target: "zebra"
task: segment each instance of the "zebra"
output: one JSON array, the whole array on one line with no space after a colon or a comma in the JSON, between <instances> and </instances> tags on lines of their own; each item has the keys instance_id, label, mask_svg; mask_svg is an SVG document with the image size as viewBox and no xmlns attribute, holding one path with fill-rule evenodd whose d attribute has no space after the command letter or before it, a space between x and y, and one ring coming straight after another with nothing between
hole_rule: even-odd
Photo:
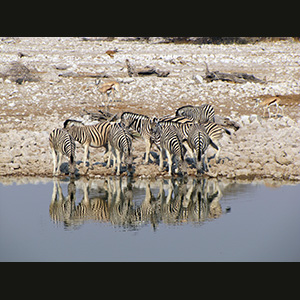
<instances>
[{"instance_id":1,"label":"zebra","mask_svg":"<svg viewBox=\"0 0 300 300\"><path fill-rule=\"evenodd\" d=\"M194 122L200 123L204 123L208 121L211 122L215 122L215 114L213 106L209 104L204 104L200 106L198 106L186 105L179 108L175 111L176 116L180 116L185 117L193 121Z\"/></svg>"},{"instance_id":2,"label":"zebra","mask_svg":"<svg viewBox=\"0 0 300 300\"><path fill-rule=\"evenodd\" d=\"M153 141L151 138L151 130L155 121L151 118L145 115L136 113L128 112L123 112L120 118L122 122L127 128L131 128L138 132L144 140L144 141L146 145L145 164L149 164L149 157L150 149L153 143Z\"/></svg>"},{"instance_id":3,"label":"zebra","mask_svg":"<svg viewBox=\"0 0 300 300\"><path fill-rule=\"evenodd\" d=\"M222 126L223 127L230 127L234 129L236 132L240 127L240 125L236 122L227 117L224 117L217 115L214 114L214 110L212 106L208 104L204 104L200 106L194 106L190 105L184 106L176 110L176 115L177 116L172 118L176 121L176 117L179 118L179 119L181 123L185 120L183 119L186 118L193 122L202 123L210 122L215 123ZM182 117L182 119L181 119L178 117ZM171 120L170 116L169 119Z\"/></svg>"},{"instance_id":4,"label":"zebra","mask_svg":"<svg viewBox=\"0 0 300 300\"><path fill-rule=\"evenodd\" d=\"M204 126L196 123L191 127L190 128L187 140L187 143L189 147L192 151L196 164L197 174L204 174L203 170L208 172L207 155L207 149L209 145L211 145L217 150L219 150L217 146L213 143L211 139L207 133Z\"/></svg>"},{"instance_id":5,"label":"zebra","mask_svg":"<svg viewBox=\"0 0 300 300\"><path fill-rule=\"evenodd\" d=\"M186 173L186 165L184 159L184 150L182 144L183 139L181 134L176 127L171 125L167 126L163 126L158 122L152 130L152 137L155 143L160 150L160 154L159 171L163 171L163 158L164 152L166 152L168 159L169 170L168 171L169 176L173 175L172 174L172 161L175 157L177 162L175 170L177 170L177 166L179 169L183 169L184 173Z\"/></svg>"},{"instance_id":6,"label":"zebra","mask_svg":"<svg viewBox=\"0 0 300 300\"><path fill-rule=\"evenodd\" d=\"M89 147L99 148L100 147L105 147L106 151L104 152L107 153L108 147L108 136L111 126L110 122L106 121L93 125L84 125L82 122L74 120L68 119L64 122L64 129L69 132L69 133L74 139L74 140L78 142L84 146L84 166L86 166L87 159L89 158Z\"/></svg>"},{"instance_id":7,"label":"zebra","mask_svg":"<svg viewBox=\"0 0 300 300\"><path fill-rule=\"evenodd\" d=\"M193 122L192 120L186 117L182 116L163 116L156 120L159 122L168 122L170 124L174 123L187 124L192 124Z\"/></svg>"},{"instance_id":8,"label":"zebra","mask_svg":"<svg viewBox=\"0 0 300 300\"><path fill-rule=\"evenodd\" d=\"M231 135L231 132L227 129L218 124L211 122L208 121L202 124L201 124L205 129L206 132L209 136L212 141L218 148L218 150L215 148L217 151L215 155L216 161L218 164L220 160L219 157L221 149L221 145L220 145L219 141L222 137L224 132L229 135ZM160 119L158 123L162 126L169 126L171 125L176 127L180 133L183 139L187 139L188 137L190 128L195 124L190 120L186 118L182 117L165 117Z\"/></svg>"},{"instance_id":9,"label":"zebra","mask_svg":"<svg viewBox=\"0 0 300 300\"><path fill-rule=\"evenodd\" d=\"M124 128L120 123L115 123L111 125L110 131L108 135L109 158L108 160L107 167L110 167L110 163L111 153L114 157L114 168L117 162L117 170L116 175L119 176L121 167L121 159L124 154L124 160L127 167L127 171L128 175L132 175L132 160L133 162L132 153L132 136L128 129Z\"/></svg>"},{"instance_id":10,"label":"zebra","mask_svg":"<svg viewBox=\"0 0 300 300\"><path fill-rule=\"evenodd\" d=\"M71 177L74 177L75 171L75 142L71 135L65 130L64 129L56 128L50 133L49 140L50 147L52 152L53 160L53 176L57 176L58 174L59 173L63 155L67 156L69 159L69 172L71 173Z\"/></svg>"},{"instance_id":11,"label":"zebra","mask_svg":"<svg viewBox=\"0 0 300 300\"><path fill-rule=\"evenodd\" d=\"M63 222L66 227L71 226L71 216L75 209L76 193L76 189L75 180L71 179L68 185L68 195L65 197L63 194L61 186L58 179L56 177L53 181L53 188L52 197L49 208L49 212L50 216L54 223Z\"/></svg>"},{"instance_id":12,"label":"zebra","mask_svg":"<svg viewBox=\"0 0 300 300\"><path fill-rule=\"evenodd\" d=\"M72 214L72 219L75 224L82 223L86 219L90 219L99 221L103 222L107 222L109 219L108 207L107 196L100 196L99 193L93 193L90 191L89 182L80 182L80 186L83 193L83 197L81 201L75 208ZM106 190L99 187L99 191L106 191Z\"/></svg>"}]
</instances>

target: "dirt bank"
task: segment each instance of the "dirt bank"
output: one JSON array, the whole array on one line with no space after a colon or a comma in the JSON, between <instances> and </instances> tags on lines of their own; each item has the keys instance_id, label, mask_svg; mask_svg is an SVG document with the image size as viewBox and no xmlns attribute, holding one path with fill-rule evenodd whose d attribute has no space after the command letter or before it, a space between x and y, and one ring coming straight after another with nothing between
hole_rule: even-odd
<instances>
[{"instance_id":1,"label":"dirt bank","mask_svg":"<svg viewBox=\"0 0 300 300\"><path fill-rule=\"evenodd\" d=\"M71 117L80 117L83 108L93 112L103 107L104 96L98 92L93 74L106 74L110 77L102 80L114 79L119 81L122 89L123 102L114 102L110 108L111 112L133 111L150 115L162 116L173 113L180 105L209 103L213 105L217 114L229 117L240 124L241 128L230 136L224 136L221 142L222 148L220 156L223 160L217 165L213 158L210 161L211 169L206 175L211 177L246 178L273 178L289 180L300 180L300 88L299 84L300 44L294 41L266 42L253 45L235 45L151 44L144 42L134 42L86 40L78 38L19 38L10 40L1 40L0 75L9 71L16 61L26 67L27 76L31 75L34 80L23 80L10 76L0 76L0 176L52 176L52 159L48 142L49 132L56 127L61 127L64 120ZM264 84L256 83L237 84L219 81L208 83L200 79L206 74L204 60L208 63L210 70L224 72L243 72L268 81ZM80 175L97 176L112 175L114 170L106 168L103 162L103 149L91 149L91 164L94 169L86 169L81 162L83 155L83 148L77 144L77 168ZM264 98L271 95L280 95L284 106L285 117L276 118L262 118L262 109L253 110L254 99L258 97ZM134 141L134 162L135 176L167 176L167 171L160 173L156 164L143 165L144 146L142 141ZM140 77L129 77L125 65L126 58L138 67L149 65L171 72L167 77L148 76ZM106 50L112 50L118 47L118 52L112 57L106 54ZM188 168L189 175L195 175L195 169ZM215 150L209 149L209 156L213 156ZM64 76L68 72L79 76ZM152 149L154 156L156 150Z\"/></svg>"}]
</instances>

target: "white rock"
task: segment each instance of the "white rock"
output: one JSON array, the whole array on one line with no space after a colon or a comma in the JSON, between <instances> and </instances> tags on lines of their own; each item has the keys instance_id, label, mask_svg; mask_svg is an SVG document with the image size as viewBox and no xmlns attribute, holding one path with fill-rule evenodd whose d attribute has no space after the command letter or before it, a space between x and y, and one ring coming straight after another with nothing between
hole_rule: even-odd
<instances>
[{"instance_id":1,"label":"white rock","mask_svg":"<svg viewBox=\"0 0 300 300\"><path fill-rule=\"evenodd\" d=\"M199 75L194 75L193 78L194 81L195 79L196 83L198 83L202 84L204 81L203 77Z\"/></svg>"}]
</instances>

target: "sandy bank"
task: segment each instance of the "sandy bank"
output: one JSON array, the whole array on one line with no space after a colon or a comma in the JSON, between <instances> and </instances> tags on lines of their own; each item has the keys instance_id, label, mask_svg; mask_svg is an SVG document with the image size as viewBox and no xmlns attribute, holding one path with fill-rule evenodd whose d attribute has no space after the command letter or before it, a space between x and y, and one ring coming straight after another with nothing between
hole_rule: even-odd
<instances>
[{"instance_id":1,"label":"sandy bank","mask_svg":"<svg viewBox=\"0 0 300 300\"><path fill-rule=\"evenodd\" d=\"M62 77L63 72L73 72L77 74L91 74L104 72L121 83L123 102L116 102L109 108L113 112L130 111L159 116L173 113L180 105L209 103L213 105L217 114L229 117L240 124L241 128L230 136L224 136L221 142L222 148L220 156L223 160L217 165L213 158L210 160L211 170L204 176L236 178L269 178L291 180L300 180L300 75L299 71L300 43L285 41L270 43L258 43L254 45L204 45L148 44L143 42L101 41L86 41L76 38L20 38L8 43L2 40L0 58L1 66L0 73L5 71L12 63L17 61L27 67L38 79L18 84L10 78L0 78L0 176L52 176L52 159L48 142L49 132L56 127L61 127L64 120L71 117L79 117L83 108L93 112L102 107L104 98L97 90L94 77ZM266 84L253 83L235 84L220 81L209 83L200 80L205 73L205 65L203 61L207 62L211 70L218 70L222 72L244 72L266 80ZM87 169L82 165L83 149L77 143L77 168L79 174L92 177L113 175L114 170L107 169L103 161L103 149L91 149L91 164L94 169ZM285 117L275 118L262 118L262 109L253 110L254 98L277 94L283 98ZM145 147L142 141L134 141L134 162L135 176L150 177L167 176L167 172L159 172L157 164L142 165ZM170 75L164 78L154 76L129 78L125 66L126 57L137 66L153 65L163 70L170 70ZM119 50L112 58L104 52L115 47ZM188 168L188 175L195 175L196 169ZM211 148L208 156L213 156L214 152ZM26 54L20 58L19 52Z\"/></svg>"}]
</instances>

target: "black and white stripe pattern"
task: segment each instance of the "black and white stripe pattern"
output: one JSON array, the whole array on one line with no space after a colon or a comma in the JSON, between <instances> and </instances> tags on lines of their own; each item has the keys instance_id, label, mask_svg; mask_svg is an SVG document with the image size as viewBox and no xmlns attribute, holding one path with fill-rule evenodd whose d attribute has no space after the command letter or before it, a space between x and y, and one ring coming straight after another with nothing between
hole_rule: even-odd
<instances>
[{"instance_id":1,"label":"black and white stripe pattern","mask_svg":"<svg viewBox=\"0 0 300 300\"><path fill-rule=\"evenodd\" d=\"M215 123L207 122L202 124L213 143L217 146L217 148L214 147L217 151L215 156L216 162L219 162L219 158L221 147L219 140L223 137L223 133L226 132L226 134L231 135L231 132L225 128Z\"/></svg>"},{"instance_id":2,"label":"black and white stripe pattern","mask_svg":"<svg viewBox=\"0 0 300 300\"><path fill-rule=\"evenodd\" d=\"M145 115L129 112L123 112L121 116L121 120L125 127L134 129L135 130L139 133L144 140L146 145L145 163L148 164L149 160L149 156L151 145L152 147L153 142L151 138L151 130L154 124L152 119Z\"/></svg>"},{"instance_id":3,"label":"black and white stripe pattern","mask_svg":"<svg viewBox=\"0 0 300 300\"><path fill-rule=\"evenodd\" d=\"M98 148L104 146L107 151L108 135L110 130L111 124L107 121L103 122L93 125L84 125L79 121L67 119L64 123L64 127L74 139L74 140L78 142L84 146L84 164L85 166L89 155L89 147L93 147Z\"/></svg>"},{"instance_id":4,"label":"black and white stripe pattern","mask_svg":"<svg viewBox=\"0 0 300 300\"><path fill-rule=\"evenodd\" d=\"M188 145L192 151L196 164L197 173L202 174L204 170L208 172L207 156L207 152L206 152L209 145L211 145L217 150L219 149L218 148L212 141L205 129L205 127L200 124L195 124L190 128L187 140Z\"/></svg>"},{"instance_id":5,"label":"black and white stripe pattern","mask_svg":"<svg viewBox=\"0 0 300 300\"><path fill-rule=\"evenodd\" d=\"M162 126L159 122L155 126L152 131L153 135L152 135L155 143L160 149L160 159L159 170L162 171L163 167L163 158L164 152L166 152L168 159L169 170L168 172L171 177L172 171L172 161L174 157L177 162L179 168L185 167L184 172L186 172L186 166L184 160L184 150L182 146L182 136L176 127L171 125L167 126Z\"/></svg>"},{"instance_id":6,"label":"black and white stripe pattern","mask_svg":"<svg viewBox=\"0 0 300 300\"><path fill-rule=\"evenodd\" d=\"M189 105L183 106L176 110L176 116L180 116L185 117L193 121L194 122L201 123L199 124L204 123L208 121L211 122L215 122L215 117L214 119L215 114L213 106L209 104L204 104L200 106L195 106Z\"/></svg>"},{"instance_id":7,"label":"black and white stripe pattern","mask_svg":"<svg viewBox=\"0 0 300 300\"><path fill-rule=\"evenodd\" d=\"M219 158L221 147L219 140L222 138L224 132L231 136L231 132L225 128L215 123L210 122L206 122L202 124L201 124L205 129L206 133L207 133L212 141L218 148L217 152L215 157L217 162L219 162ZM184 117L170 117L166 118L161 118L159 122L160 125L166 127L171 125L177 128L177 129L180 133L183 139L185 138L187 139L189 134L190 128L195 124L190 120L189 120Z\"/></svg>"},{"instance_id":8,"label":"black and white stripe pattern","mask_svg":"<svg viewBox=\"0 0 300 300\"><path fill-rule=\"evenodd\" d=\"M69 160L69 171L73 177L75 173L75 142L71 135L65 130L63 129L55 128L50 134L49 139L50 147L52 151L53 159L53 175L58 175L60 168L62 160L62 156L65 155Z\"/></svg>"},{"instance_id":9,"label":"black and white stripe pattern","mask_svg":"<svg viewBox=\"0 0 300 300\"><path fill-rule=\"evenodd\" d=\"M107 167L110 167L110 163L111 153L114 157L114 168L117 162L117 170L116 175L120 175L121 163L122 156L124 156L124 161L127 167L127 172L131 174L132 172L132 136L128 129L124 128L120 123L115 123L111 125L111 128L108 136L109 156Z\"/></svg>"}]
</instances>

